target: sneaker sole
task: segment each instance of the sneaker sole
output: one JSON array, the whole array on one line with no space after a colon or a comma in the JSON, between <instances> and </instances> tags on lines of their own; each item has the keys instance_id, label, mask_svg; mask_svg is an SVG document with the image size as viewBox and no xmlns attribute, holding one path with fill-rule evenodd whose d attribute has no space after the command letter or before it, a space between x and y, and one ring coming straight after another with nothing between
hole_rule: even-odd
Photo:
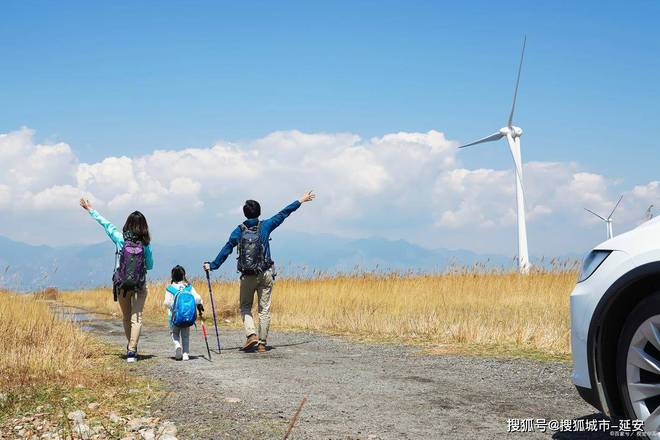
<instances>
[{"instance_id":1,"label":"sneaker sole","mask_svg":"<svg viewBox=\"0 0 660 440\"><path fill-rule=\"evenodd\" d=\"M182 348L177 348L175 352L175 359L178 360L182 360Z\"/></svg>"},{"instance_id":2,"label":"sneaker sole","mask_svg":"<svg viewBox=\"0 0 660 440\"><path fill-rule=\"evenodd\" d=\"M126 359L126 362L129 363L133 363L137 361L137 358L133 357L130 357Z\"/></svg>"}]
</instances>

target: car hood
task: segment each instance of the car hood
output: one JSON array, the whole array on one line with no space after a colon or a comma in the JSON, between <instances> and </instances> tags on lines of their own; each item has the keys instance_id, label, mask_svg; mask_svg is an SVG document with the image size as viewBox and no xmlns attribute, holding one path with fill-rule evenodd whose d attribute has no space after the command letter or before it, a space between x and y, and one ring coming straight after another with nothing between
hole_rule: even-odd
<instances>
[{"instance_id":1,"label":"car hood","mask_svg":"<svg viewBox=\"0 0 660 440\"><path fill-rule=\"evenodd\" d=\"M610 250L617 250L626 252L630 254L635 254L647 251L660 249L660 217L645 222L632 230L616 236L596 246L595 249Z\"/></svg>"}]
</instances>

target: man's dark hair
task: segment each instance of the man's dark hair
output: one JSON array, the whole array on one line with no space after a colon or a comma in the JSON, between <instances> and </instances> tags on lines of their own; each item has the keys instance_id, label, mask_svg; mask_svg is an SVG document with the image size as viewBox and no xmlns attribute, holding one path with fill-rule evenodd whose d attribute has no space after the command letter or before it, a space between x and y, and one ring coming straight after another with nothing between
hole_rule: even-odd
<instances>
[{"instance_id":1,"label":"man's dark hair","mask_svg":"<svg viewBox=\"0 0 660 440\"><path fill-rule=\"evenodd\" d=\"M133 238L139 241L143 244L146 245L150 244L150 237L148 225L145 217L140 211L135 211L128 216L128 217L123 228L123 234L125 235L129 234L133 236Z\"/></svg>"},{"instance_id":2,"label":"man's dark hair","mask_svg":"<svg viewBox=\"0 0 660 440\"><path fill-rule=\"evenodd\" d=\"M171 281L172 283L185 281L186 279L186 274L185 270L182 266L178 265L177 265L172 269L171 274Z\"/></svg>"},{"instance_id":3,"label":"man's dark hair","mask_svg":"<svg viewBox=\"0 0 660 440\"><path fill-rule=\"evenodd\" d=\"M257 201L253 200L247 200L243 208L244 215L249 219L253 219L259 217L261 213L261 209L260 205Z\"/></svg>"}]
</instances>

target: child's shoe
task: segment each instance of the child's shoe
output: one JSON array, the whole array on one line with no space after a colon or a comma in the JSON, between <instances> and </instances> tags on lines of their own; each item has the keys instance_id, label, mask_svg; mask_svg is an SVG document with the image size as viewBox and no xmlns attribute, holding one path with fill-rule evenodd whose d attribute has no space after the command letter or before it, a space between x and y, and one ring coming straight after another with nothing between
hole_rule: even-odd
<instances>
[{"instance_id":1,"label":"child's shoe","mask_svg":"<svg viewBox=\"0 0 660 440\"><path fill-rule=\"evenodd\" d=\"M183 353L182 358L183 361L188 361L189 359L189 354L187 353Z\"/></svg>"}]
</instances>

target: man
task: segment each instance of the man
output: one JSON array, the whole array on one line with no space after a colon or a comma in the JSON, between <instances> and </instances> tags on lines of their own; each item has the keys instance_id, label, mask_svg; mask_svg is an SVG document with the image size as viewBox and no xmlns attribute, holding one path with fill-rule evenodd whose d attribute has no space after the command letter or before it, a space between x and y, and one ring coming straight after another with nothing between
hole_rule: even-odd
<instances>
[{"instance_id":1,"label":"man","mask_svg":"<svg viewBox=\"0 0 660 440\"><path fill-rule=\"evenodd\" d=\"M311 191L307 191L300 199L295 201L274 216L266 220L260 221L261 208L258 202L254 200L247 200L242 208L247 220L235 228L229 239L213 262L206 262L203 266L206 271L218 269L232 252L234 247L238 247L238 269L241 273L240 284L240 310L246 333L246 342L242 350L249 351L256 347L259 353L265 353L270 319L271 294L275 275L274 264L271 258L269 243L270 235L290 214L298 209L302 204L314 200L315 194ZM252 315L253 300L255 291L257 292L259 321L258 336Z\"/></svg>"}]
</instances>

